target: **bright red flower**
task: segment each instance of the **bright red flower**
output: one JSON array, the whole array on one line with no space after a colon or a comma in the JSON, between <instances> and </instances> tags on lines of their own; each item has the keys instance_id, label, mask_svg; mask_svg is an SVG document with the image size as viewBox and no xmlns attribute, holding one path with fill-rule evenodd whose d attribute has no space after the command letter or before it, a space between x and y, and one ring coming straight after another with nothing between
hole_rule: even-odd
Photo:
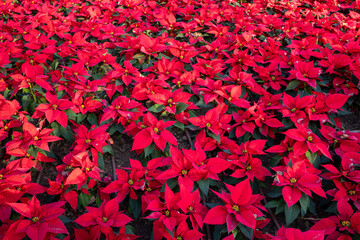
<instances>
[{"instance_id":1,"label":"bright red flower","mask_svg":"<svg viewBox=\"0 0 360 240\"><path fill-rule=\"evenodd\" d=\"M224 193L220 194L216 192L213 192L225 202L225 206L217 206L210 209L205 218L203 222L208 224L221 225L226 223L227 225L228 232L233 231L238 225L240 223L250 228L255 229L256 223L256 219L265 215L259 210L259 208L264 210L260 202L262 198L260 195L254 195L252 190L248 178L234 186L226 185L230 193Z\"/></svg>"},{"instance_id":2,"label":"bright red flower","mask_svg":"<svg viewBox=\"0 0 360 240\"><path fill-rule=\"evenodd\" d=\"M168 121L164 122L163 120L157 120L152 114L148 112L144 117L143 122L144 129L137 133L134 137L134 141L133 145L132 150L143 149L150 145L153 141L163 152L167 142L176 146L178 146L176 138L174 137L172 133L165 129L173 125L176 121Z\"/></svg>"},{"instance_id":3,"label":"bright red flower","mask_svg":"<svg viewBox=\"0 0 360 240\"><path fill-rule=\"evenodd\" d=\"M221 134L224 130L229 131L230 129L230 125L228 124L231 120L232 115L228 114L225 114L227 110L228 107L225 103L207 111L205 115L201 115L198 117L193 117L189 119L189 122L196 126L200 128L206 128L211 131L215 134L217 135Z\"/></svg>"},{"instance_id":4,"label":"bright red flower","mask_svg":"<svg viewBox=\"0 0 360 240\"><path fill-rule=\"evenodd\" d=\"M107 236L113 232L112 227L123 227L128 223L133 220L123 213L119 212L119 203L117 199L113 199L109 201L104 201L99 208L93 207L86 207L88 213L86 213L77 218L75 222L85 227L94 226L100 228L101 232Z\"/></svg>"},{"instance_id":5,"label":"bright red flower","mask_svg":"<svg viewBox=\"0 0 360 240\"><path fill-rule=\"evenodd\" d=\"M321 178L318 176L321 171L313 167L307 167L305 161L300 161L293 163L292 167L286 166L288 167L274 167L273 170L277 172L276 177L274 181L274 185L280 186L284 186L282 189L282 193L283 197L289 208L294 204L298 202L301 197L302 192L306 194L311 197L311 191L322 197L326 198L326 195L324 191L321 186Z\"/></svg>"},{"instance_id":6,"label":"bright red flower","mask_svg":"<svg viewBox=\"0 0 360 240\"><path fill-rule=\"evenodd\" d=\"M318 68L314 67L314 63L310 62L296 61L294 64L295 70L291 70L288 72L292 75L290 75L289 79L297 79L306 83L310 86L314 88L316 88L317 84L316 81L319 77L322 72L321 68Z\"/></svg>"},{"instance_id":7,"label":"bright red flower","mask_svg":"<svg viewBox=\"0 0 360 240\"><path fill-rule=\"evenodd\" d=\"M40 203L36 197L34 196L27 204L23 203L8 203L14 210L28 219L24 219L18 220L20 222L16 230L17 233L25 232L31 240L44 240L47 233L51 233L58 234L63 233L67 234L68 232L66 228L62 222L58 217L64 213L66 210L60 207L66 202L58 202L42 205ZM7 239L6 235L4 239Z\"/></svg>"},{"instance_id":8,"label":"bright red flower","mask_svg":"<svg viewBox=\"0 0 360 240\"><path fill-rule=\"evenodd\" d=\"M179 193L174 193L166 184L165 189L164 198L165 202L161 201L158 197L149 203L147 209L153 212L145 218L148 219L156 219L154 226L154 234L160 229L156 229L156 225L160 224L159 228L160 227L164 227L171 232L173 231L175 227L186 220L187 216L179 212L180 209L177 204L180 199Z\"/></svg>"},{"instance_id":9,"label":"bright red flower","mask_svg":"<svg viewBox=\"0 0 360 240\"><path fill-rule=\"evenodd\" d=\"M75 137L75 141L73 145L74 149L74 152L78 153L83 152L92 148L96 149L98 152L103 153L103 146L109 145L107 143L110 137L106 130L108 126L109 125L102 125L98 127L97 128L94 124L89 131L84 125L80 125L77 129L74 129L74 132L78 134Z\"/></svg>"},{"instance_id":10,"label":"bright red flower","mask_svg":"<svg viewBox=\"0 0 360 240\"><path fill-rule=\"evenodd\" d=\"M45 96L45 97L48 102L48 104L43 103L38 106L33 116L31 117L36 118L41 118L44 114L49 123L56 121L66 129L68 120L67 116L64 110L70 109L74 104L68 100L64 99L58 99L56 95L53 95L49 92L47 92Z\"/></svg>"},{"instance_id":11,"label":"bright red flower","mask_svg":"<svg viewBox=\"0 0 360 240\"><path fill-rule=\"evenodd\" d=\"M293 149L296 156L302 155L304 154L309 150L313 153L314 153L319 151L327 157L331 159L332 159L326 143L324 142L316 135L306 126L302 125L297 125L297 129L290 129L283 133L284 134L290 138L295 140L298 141L294 144Z\"/></svg>"},{"instance_id":12,"label":"bright red flower","mask_svg":"<svg viewBox=\"0 0 360 240\"><path fill-rule=\"evenodd\" d=\"M291 228L286 228L283 226L276 232L276 236L271 236L273 235L267 234L265 235L265 239L270 240L270 239L279 240L310 240L308 239L317 240L323 240L325 236L324 231L318 230L309 230L305 232L301 232L299 229Z\"/></svg>"},{"instance_id":13,"label":"bright red flower","mask_svg":"<svg viewBox=\"0 0 360 240\"><path fill-rule=\"evenodd\" d=\"M113 181L104 188L103 187L102 192L107 193L112 193L117 192L117 198L120 202L121 201L125 198L128 193L130 193L130 198L134 199L138 198L134 190L144 190L145 186L145 176L144 178L145 171L141 169L132 169L129 175L124 170L120 169L116 169L117 180Z\"/></svg>"},{"instance_id":14,"label":"bright red flower","mask_svg":"<svg viewBox=\"0 0 360 240\"><path fill-rule=\"evenodd\" d=\"M349 203L343 200L337 201L337 208L340 215L328 217L321 220L311 227L311 230L317 230L324 231L325 235L328 235L328 239L336 239L349 240L353 239L354 234L360 234L360 212L358 211L354 213L353 209Z\"/></svg>"}]
</instances>

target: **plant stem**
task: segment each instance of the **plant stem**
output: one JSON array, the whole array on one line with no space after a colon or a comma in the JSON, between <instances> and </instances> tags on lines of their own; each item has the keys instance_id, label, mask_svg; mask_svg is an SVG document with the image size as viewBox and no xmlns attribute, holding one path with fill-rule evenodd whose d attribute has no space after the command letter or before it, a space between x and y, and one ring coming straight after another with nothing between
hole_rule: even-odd
<instances>
[{"instance_id":1,"label":"plant stem","mask_svg":"<svg viewBox=\"0 0 360 240\"><path fill-rule=\"evenodd\" d=\"M116 164L115 159L115 155L114 151L113 142L111 143L112 151L113 153L111 158L112 162L113 177L114 181L117 180L116 170L115 166Z\"/></svg>"},{"instance_id":2,"label":"plant stem","mask_svg":"<svg viewBox=\"0 0 360 240\"><path fill-rule=\"evenodd\" d=\"M45 161L42 165L40 162L41 169L37 177L36 182L38 185L40 182L43 174L43 170L46 164Z\"/></svg>"},{"instance_id":3,"label":"plant stem","mask_svg":"<svg viewBox=\"0 0 360 240\"><path fill-rule=\"evenodd\" d=\"M277 228L277 230L281 228L281 227L275 216L272 212L271 209L267 208L267 210L270 216L273 220ZM259 187L261 195L265 196L264 197L264 199L263 199L266 205L268 203L266 199L265 195L262 190L260 186Z\"/></svg>"},{"instance_id":4,"label":"plant stem","mask_svg":"<svg viewBox=\"0 0 360 240\"><path fill-rule=\"evenodd\" d=\"M211 238L210 228L208 224L204 224L206 229L207 235L208 240L212 239ZM201 192L202 198L202 203L205 207L206 205L206 203L205 198L206 198L205 194Z\"/></svg>"},{"instance_id":5,"label":"plant stem","mask_svg":"<svg viewBox=\"0 0 360 240\"><path fill-rule=\"evenodd\" d=\"M193 149L193 147L190 135L188 131L186 130L188 129L185 129L185 133L190 145L191 149Z\"/></svg>"},{"instance_id":6,"label":"plant stem","mask_svg":"<svg viewBox=\"0 0 360 240\"><path fill-rule=\"evenodd\" d=\"M43 173L44 169L46 165L46 163L45 161L42 165L40 161L41 169L37 177L36 182L37 184L41 184L40 183ZM53 147L55 142L52 142L49 147L50 152L51 151Z\"/></svg>"}]
</instances>

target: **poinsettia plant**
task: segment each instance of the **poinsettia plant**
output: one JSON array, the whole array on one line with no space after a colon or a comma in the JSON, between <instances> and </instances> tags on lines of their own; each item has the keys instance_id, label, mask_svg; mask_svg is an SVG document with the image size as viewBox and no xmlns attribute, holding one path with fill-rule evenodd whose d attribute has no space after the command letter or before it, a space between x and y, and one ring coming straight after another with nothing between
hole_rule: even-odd
<instances>
[{"instance_id":1,"label":"poinsettia plant","mask_svg":"<svg viewBox=\"0 0 360 240\"><path fill-rule=\"evenodd\" d=\"M347 0L330 1L176 0L163 1L149 0L126 0L22 1L2 0L0 4L0 194L0 239L30 239L34 240L61 239L152 239L156 240L223 239L357 239L360 235L359 219L360 145L359 123L344 116L359 113L360 63L360 2Z\"/></svg>"}]
</instances>

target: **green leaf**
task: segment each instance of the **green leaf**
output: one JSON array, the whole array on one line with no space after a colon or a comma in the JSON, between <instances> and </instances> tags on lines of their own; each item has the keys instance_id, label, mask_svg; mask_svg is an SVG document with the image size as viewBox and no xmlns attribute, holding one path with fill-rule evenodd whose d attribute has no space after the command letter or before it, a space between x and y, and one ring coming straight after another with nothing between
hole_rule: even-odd
<instances>
[{"instance_id":1,"label":"green leaf","mask_svg":"<svg viewBox=\"0 0 360 240\"><path fill-rule=\"evenodd\" d=\"M209 132L208 135L214 139L215 139L219 144L221 139L220 134L218 135L213 134L215 133Z\"/></svg>"},{"instance_id":2,"label":"green leaf","mask_svg":"<svg viewBox=\"0 0 360 240\"><path fill-rule=\"evenodd\" d=\"M65 224L73 221L73 220L63 215L60 215L58 218Z\"/></svg>"},{"instance_id":3,"label":"green leaf","mask_svg":"<svg viewBox=\"0 0 360 240\"><path fill-rule=\"evenodd\" d=\"M278 213L284 212L284 211L286 204L287 203L284 203L280 205L276 208L275 215L280 214Z\"/></svg>"},{"instance_id":4,"label":"green leaf","mask_svg":"<svg viewBox=\"0 0 360 240\"><path fill-rule=\"evenodd\" d=\"M177 104L176 105L176 114L178 114L184 111L189 105L181 102Z\"/></svg>"},{"instance_id":5,"label":"green leaf","mask_svg":"<svg viewBox=\"0 0 360 240\"><path fill-rule=\"evenodd\" d=\"M313 165L317 157L317 154L316 153L312 153L309 149L305 154L307 158L310 162L312 165Z\"/></svg>"},{"instance_id":6,"label":"green leaf","mask_svg":"<svg viewBox=\"0 0 360 240\"><path fill-rule=\"evenodd\" d=\"M163 152L159 149L155 149L151 154L151 158L154 159L154 158L163 157Z\"/></svg>"},{"instance_id":7,"label":"green leaf","mask_svg":"<svg viewBox=\"0 0 360 240\"><path fill-rule=\"evenodd\" d=\"M299 200L301 208L301 213L303 217L306 213L310 202L310 197L308 195L304 194L302 194L301 198Z\"/></svg>"},{"instance_id":8,"label":"green leaf","mask_svg":"<svg viewBox=\"0 0 360 240\"><path fill-rule=\"evenodd\" d=\"M178 122L174 123L174 126L182 130L183 131L184 131L184 127L185 127L183 123L176 121Z\"/></svg>"},{"instance_id":9,"label":"green leaf","mask_svg":"<svg viewBox=\"0 0 360 240\"><path fill-rule=\"evenodd\" d=\"M78 124L82 123L83 120L87 117L86 114L82 114L81 113L77 114L76 119L76 121Z\"/></svg>"},{"instance_id":10,"label":"green leaf","mask_svg":"<svg viewBox=\"0 0 360 240\"><path fill-rule=\"evenodd\" d=\"M155 148L155 145L153 141L149 146L147 146L144 150L145 157L147 157L152 153Z\"/></svg>"},{"instance_id":11,"label":"green leaf","mask_svg":"<svg viewBox=\"0 0 360 240\"><path fill-rule=\"evenodd\" d=\"M332 50L332 48L330 44L324 44L324 47L325 45L328 49Z\"/></svg>"},{"instance_id":12,"label":"green leaf","mask_svg":"<svg viewBox=\"0 0 360 240\"><path fill-rule=\"evenodd\" d=\"M112 135L117 132L118 132L122 133L125 129L124 128L121 124L115 124L117 125L113 125L109 130L109 134Z\"/></svg>"},{"instance_id":13,"label":"green leaf","mask_svg":"<svg viewBox=\"0 0 360 240\"><path fill-rule=\"evenodd\" d=\"M296 88L300 83L298 80L293 80L295 81L290 82L286 88L285 91L292 90Z\"/></svg>"},{"instance_id":14,"label":"green leaf","mask_svg":"<svg viewBox=\"0 0 360 240\"><path fill-rule=\"evenodd\" d=\"M238 224L240 230L244 235L245 236L249 239L253 239L253 229L240 223L239 226Z\"/></svg>"},{"instance_id":15,"label":"green leaf","mask_svg":"<svg viewBox=\"0 0 360 240\"><path fill-rule=\"evenodd\" d=\"M209 178L205 179L207 180L202 179L196 182L200 189L205 195L206 196L207 196L209 189Z\"/></svg>"},{"instance_id":16,"label":"green leaf","mask_svg":"<svg viewBox=\"0 0 360 240\"><path fill-rule=\"evenodd\" d=\"M178 187L178 179L179 178L176 177L172 178L168 180L167 181L165 185L164 183L161 189L161 192L164 192L165 190L165 186L167 185L170 189L174 189L177 185Z\"/></svg>"},{"instance_id":17,"label":"green leaf","mask_svg":"<svg viewBox=\"0 0 360 240\"><path fill-rule=\"evenodd\" d=\"M329 206L325 211L326 212L334 214L337 213L337 202L332 202Z\"/></svg>"},{"instance_id":18,"label":"green leaf","mask_svg":"<svg viewBox=\"0 0 360 240\"><path fill-rule=\"evenodd\" d=\"M105 170L105 166L103 156L99 151L98 154L98 165L100 169Z\"/></svg>"},{"instance_id":19,"label":"green leaf","mask_svg":"<svg viewBox=\"0 0 360 240\"><path fill-rule=\"evenodd\" d=\"M268 196L272 198L276 198L281 196L282 194L282 189L278 187L276 188L275 188L270 192L266 194Z\"/></svg>"},{"instance_id":20,"label":"green leaf","mask_svg":"<svg viewBox=\"0 0 360 240\"><path fill-rule=\"evenodd\" d=\"M164 110L165 108L165 106L160 104L155 104L149 108L148 111L158 113Z\"/></svg>"},{"instance_id":21,"label":"green leaf","mask_svg":"<svg viewBox=\"0 0 360 240\"><path fill-rule=\"evenodd\" d=\"M68 119L76 120L77 116L77 115L73 110L69 109L65 110L66 114L68 117Z\"/></svg>"},{"instance_id":22,"label":"green leaf","mask_svg":"<svg viewBox=\"0 0 360 240\"><path fill-rule=\"evenodd\" d=\"M112 149L111 145L105 145L107 146L103 146L103 153L109 153L113 155L114 155L113 149Z\"/></svg>"},{"instance_id":23,"label":"green leaf","mask_svg":"<svg viewBox=\"0 0 360 240\"><path fill-rule=\"evenodd\" d=\"M93 125L97 125L97 116L93 113L91 113L87 118L88 122Z\"/></svg>"},{"instance_id":24,"label":"green leaf","mask_svg":"<svg viewBox=\"0 0 360 240\"><path fill-rule=\"evenodd\" d=\"M29 104L31 99L32 99L32 96L30 95L26 95L22 96L21 103L22 101L22 108L25 109L26 109Z\"/></svg>"},{"instance_id":25,"label":"green leaf","mask_svg":"<svg viewBox=\"0 0 360 240\"><path fill-rule=\"evenodd\" d=\"M138 198L138 200L132 199L130 197L129 204L129 205L133 214L135 219L138 219L140 217L141 213L141 202L140 202Z\"/></svg>"},{"instance_id":26,"label":"green leaf","mask_svg":"<svg viewBox=\"0 0 360 240\"><path fill-rule=\"evenodd\" d=\"M265 204L265 207L268 208L273 208L277 207L282 203L278 200L273 200Z\"/></svg>"},{"instance_id":27,"label":"green leaf","mask_svg":"<svg viewBox=\"0 0 360 240\"><path fill-rule=\"evenodd\" d=\"M84 208L86 208L88 204L89 198L89 196L82 192L79 194L79 201Z\"/></svg>"},{"instance_id":28,"label":"green leaf","mask_svg":"<svg viewBox=\"0 0 360 240\"><path fill-rule=\"evenodd\" d=\"M296 204L292 205L289 209L286 205L284 212L285 212L286 224L288 225L292 223L297 217L300 212L300 207Z\"/></svg>"},{"instance_id":29,"label":"green leaf","mask_svg":"<svg viewBox=\"0 0 360 240\"><path fill-rule=\"evenodd\" d=\"M70 124L69 126L68 124L66 129L62 126L60 126L60 130L61 136L63 136L68 142L72 142L73 140L73 133L70 127Z\"/></svg>"},{"instance_id":30,"label":"green leaf","mask_svg":"<svg viewBox=\"0 0 360 240\"><path fill-rule=\"evenodd\" d=\"M96 204L98 208L101 206L102 202L101 198L100 200L100 195L99 194L97 195L95 201L96 199Z\"/></svg>"}]
</instances>

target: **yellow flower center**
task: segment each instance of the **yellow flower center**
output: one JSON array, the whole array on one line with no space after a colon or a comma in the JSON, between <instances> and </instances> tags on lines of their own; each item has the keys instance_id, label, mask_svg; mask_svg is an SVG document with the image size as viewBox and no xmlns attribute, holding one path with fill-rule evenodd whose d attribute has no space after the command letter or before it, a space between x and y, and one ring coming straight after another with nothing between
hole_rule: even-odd
<instances>
[{"instance_id":1,"label":"yellow flower center","mask_svg":"<svg viewBox=\"0 0 360 240\"><path fill-rule=\"evenodd\" d=\"M128 182L129 185L133 185L134 183L135 182L131 179L129 179Z\"/></svg>"},{"instance_id":2,"label":"yellow flower center","mask_svg":"<svg viewBox=\"0 0 360 240\"><path fill-rule=\"evenodd\" d=\"M147 188L146 189L147 192L149 192L153 190L149 187Z\"/></svg>"},{"instance_id":3,"label":"yellow flower center","mask_svg":"<svg viewBox=\"0 0 360 240\"><path fill-rule=\"evenodd\" d=\"M252 168L250 165L246 167L246 170L251 170Z\"/></svg>"},{"instance_id":4,"label":"yellow flower center","mask_svg":"<svg viewBox=\"0 0 360 240\"><path fill-rule=\"evenodd\" d=\"M238 205L234 205L232 208L234 211L239 212L239 206Z\"/></svg>"},{"instance_id":5,"label":"yellow flower center","mask_svg":"<svg viewBox=\"0 0 360 240\"><path fill-rule=\"evenodd\" d=\"M114 108L117 110L118 110L122 107L119 105L118 105Z\"/></svg>"},{"instance_id":6,"label":"yellow flower center","mask_svg":"<svg viewBox=\"0 0 360 240\"><path fill-rule=\"evenodd\" d=\"M342 221L341 224L343 227L351 227L351 225L350 221Z\"/></svg>"},{"instance_id":7,"label":"yellow flower center","mask_svg":"<svg viewBox=\"0 0 360 240\"><path fill-rule=\"evenodd\" d=\"M294 178L291 178L290 181L290 183L294 184L295 183L298 181Z\"/></svg>"},{"instance_id":8,"label":"yellow flower center","mask_svg":"<svg viewBox=\"0 0 360 240\"><path fill-rule=\"evenodd\" d=\"M105 224L108 220L106 217L103 217L102 220Z\"/></svg>"},{"instance_id":9,"label":"yellow flower center","mask_svg":"<svg viewBox=\"0 0 360 240\"><path fill-rule=\"evenodd\" d=\"M4 126L4 130L8 130L8 126Z\"/></svg>"},{"instance_id":10,"label":"yellow flower center","mask_svg":"<svg viewBox=\"0 0 360 240\"><path fill-rule=\"evenodd\" d=\"M354 190L349 190L348 193L351 197L352 196L356 195L356 191Z\"/></svg>"},{"instance_id":11,"label":"yellow flower center","mask_svg":"<svg viewBox=\"0 0 360 240\"><path fill-rule=\"evenodd\" d=\"M3 179L3 175L1 173L0 175L0 179Z\"/></svg>"},{"instance_id":12,"label":"yellow flower center","mask_svg":"<svg viewBox=\"0 0 360 240\"><path fill-rule=\"evenodd\" d=\"M34 141L38 141L40 139L36 136L32 139L34 139Z\"/></svg>"},{"instance_id":13,"label":"yellow flower center","mask_svg":"<svg viewBox=\"0 0 360 240\"><path fill-rule=\"evenodd\" d=\"M159 129L155 127L154 129L153 129L155 133L158 133L159 131Z\"/></svg>"},{"instance_id":14,"label":"yellow flower center","mask_svg":"<svg viewBox=\"0 0 360 240\"><path fill-rule=\"evenodd\" d=\"M291 111L291 112L295 112L297 109L296 108L292 108Z\"/></svg>"},{"instance_id":15,"label":"yellow flower center","mask_svg":"<svg viewBox=\"0 0 360 240\"><path fill-rule=\"evenodd\" d=\"M56 110L58 106L55 104L52 105L52 106L54 110Z\"/></svg>"},{"instance_id":16,"label":"yellow flower center","mask_svg":"<svg viewBox=\"0 0 360 240\"><path fill-rule=\"evenodd\" d=\"M188 209L190 212L194 210L192 206L189 206Z\"/></svg>"},{"instance_id":17,"label":"yellow flower center","mask_svg":"<svg viewBox=\"0 0 360 240\"><path fill-rule=\"evenodd\" d=\"M182 170L181 174L182 172L182 175L185 175L189 172L186 170Z\"/></svg>"},{"instance_id":18,"label":"yellow flower center","mask_svg":"<svg viewBox=\"0 0 360 240\"><path fill-rule=\"evenodd\" d=\"M90 171L90 167L89 169L88 167L84 170L89 171Z\"/></svg>"},{"instance_id":19,"label":"yellow flower center","mask_svg":"<svg viewBox=\"0 0 360 240\"><path fill-rule=\"evenodd\" d=\"M206 127L210 128L211 126L211 124L210 123L206 123Z\"/></svg>"},{"instance_id":20,"label":"yellow flower center","mask_svg":"<svg viewBox=\"0 0 360 240\"><path fill-rule=\"evenodd\" d=\"M232 97L230 97L229 96L228 101L231 101L232 99Z\"/></svg>"},{"instance_id":21,"label":"yellow flower center","mask_svg":"<svg viewBox=\"0 0 360 240\"><path fill-rule=\"evenodd\" d=\"M76 76L78 76L78 73L76 72L73 74Z\"/></svg>"},{"instance_id":22,"label":"yellow flower center","mask_svg":"<svg viewBox=\"0 0 360 240\"><path fill-rule=\"evenodd\" d=\"M270 102L266 104L268 105L266 106L271 106L273 104Z\"/></svg>"},{"instance_id":23,"label":"yellow flower center","mask_svg":"<svg viewBox=\"0 0 360 240\"><path fill-rule=\"evenodd\" d=\"M40 220L39 217L33 217L32 220L34 223L38 222Z\"/></svg>"},{"instance_id":24,"label":"yellow flower center","mask_svg":"<svg viewBox=\"0 0 360 240\"><path fill-rule=\"evenodd\" d=\"M170 215L170 213L167 209L165 212L165 216L169 217Z\"/></svg>"},{"instance_id":25,"label":"yellow flower center","mask_svg":"<svg viewBox=\"0 0 360 240\"><path fill-rule=\"evenodd\" d=\"M311 110L313 114L316 110L313 106L311 109Z\"/></svg>"},{"instance_id":26,"label":"yellow flower center","mask_svg":"<svg viewBox=\"0 0 360 240\"><path fill-rule=\"evenodd\" d=\"M85 142L86 143L88 144L92 142L91 141L90 139L86 139Z\"/></svg>"},{"instance_id":27,"label":"yellow flower center","mask_svg":"<svg viewBox=\"0 0 360 240\"><path fill-rule=\"evenodd\" d=\"M81 108L83 108L84 110L85 107L83 103L81 106Z\"/></svg>"},{"instance_id":28,"label":"yellow flower center","mask_svg":"<svg viewBox=\"0 0 360 240\"><path fill-rule=\"evenodd\" d=\"M307 140L311 142L313 139L313 137L312 136L308 136Z\"/></svg>"}]
</instances>

